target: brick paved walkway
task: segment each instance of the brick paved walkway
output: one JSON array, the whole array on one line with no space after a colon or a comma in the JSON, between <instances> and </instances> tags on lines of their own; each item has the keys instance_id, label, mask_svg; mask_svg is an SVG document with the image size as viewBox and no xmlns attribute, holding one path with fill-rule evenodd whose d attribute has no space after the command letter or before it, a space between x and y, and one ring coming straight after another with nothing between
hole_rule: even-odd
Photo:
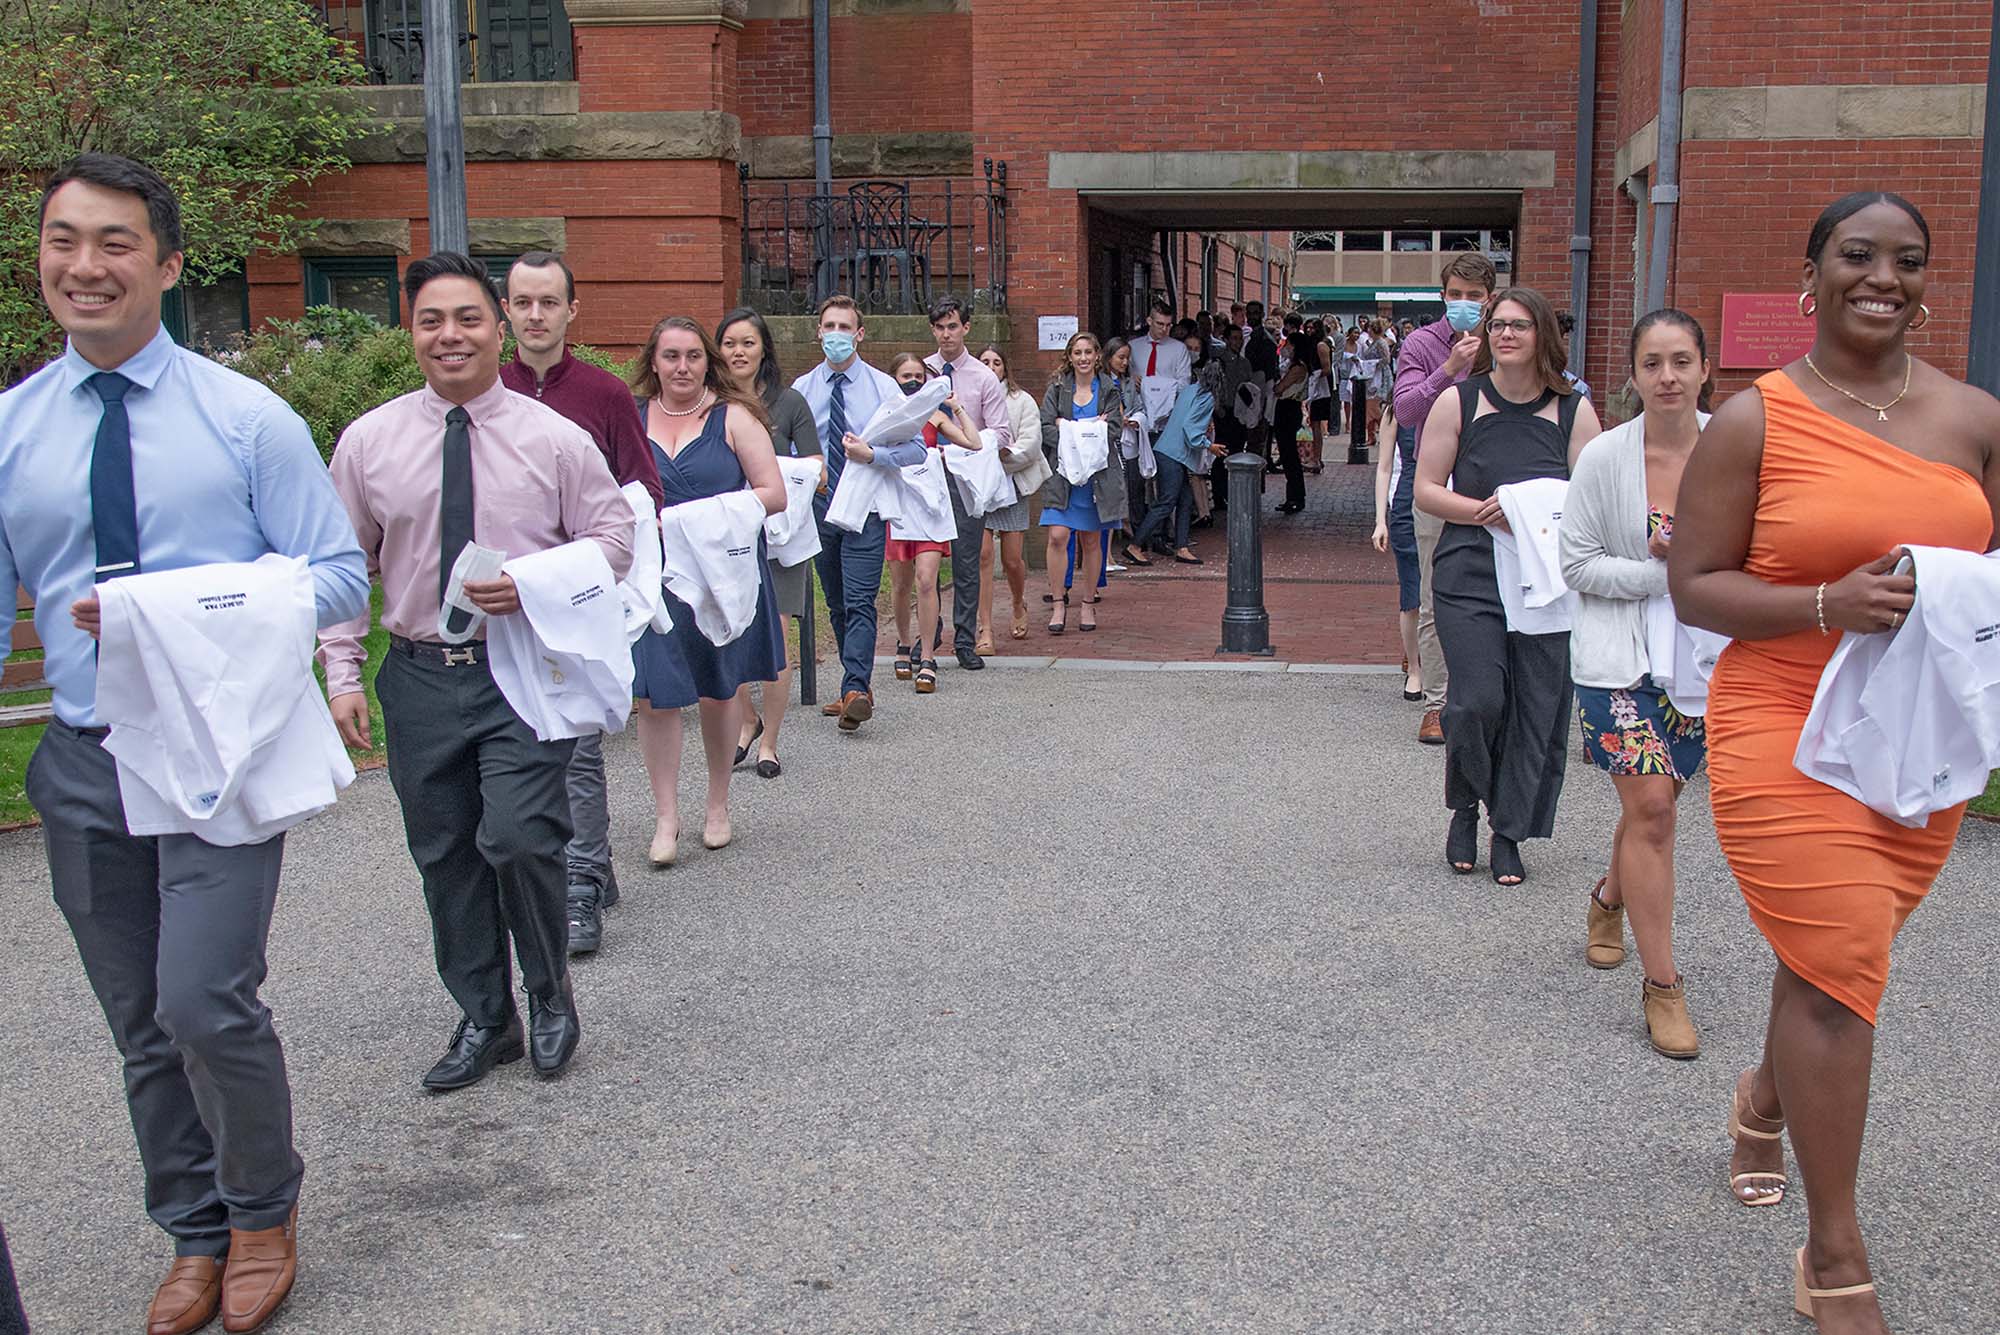
<instances>
[{"instance_id":1,"label":"brick paved walkway","mask_svg":"<svg viewBox=\"0 0 2000 1335\"><path fill-rule=\"evenodd\" d=\"M1331 449L1323 473L1307 476L1308 509L1296 517L1273 512L1282 495L1282 477L1266 478L1263 515L1265 604L1271 618L1271 638L1278 657L1295 662L1396 664L1401 655L1396 625L1397 597L1393 557L1375 553L1367 541L1373 524L1373 468L1339 463L1342 454ZM1047 635L1048 608L1039 599L1045 587L1040 569L1029 569L1030 636L1021 642L1007 639L1010 610L1004 582L998 584L994 602L998 654L1049 655L1148 661L1200 660L1215 657L1226 600L1226 538L1219 526L1195 533L1195 551L1209 563L1200 568L1179 566L1161 557L1152 568L1113 575L1105 600L1097 608L1098 632L1080 636L1072 607L1069 632L1059 639ZM883 654L894 652L893 627L885 619L880 643ZM1030 530L1030 547L1041 542L1040 530Z\"/></svg>"}]
</instances>

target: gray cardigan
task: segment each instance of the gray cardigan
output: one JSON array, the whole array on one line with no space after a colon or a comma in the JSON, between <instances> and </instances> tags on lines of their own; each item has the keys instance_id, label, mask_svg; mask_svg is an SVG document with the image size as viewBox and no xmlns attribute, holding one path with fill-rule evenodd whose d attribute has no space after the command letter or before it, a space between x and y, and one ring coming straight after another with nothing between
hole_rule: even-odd
<instances>
[{"instance_id":1,"label":"gray cardigan","mask_svg":"<svg viewBox=\"0 0 2000 1335\"><path fill-rule=\"evenodd\" d=\"M1097 376L1099 414L1107 421L1110 440L1110 463L1091 478L1098 515L1106 524L1115 526L1125 522L1127 504L1124 467L1117 447L1126 419L1122 398L1107 376ZM1060 511L1068 507L1071 487L1058 466L1059 421L1074 417L1075 374L1065 371L1053 378L1042 399L1041 412L1043 451L1054 474L1042 487L1043 506Z\"/></svg>"},{"instance_id":2,"label":"gray cardigan","mask_svg":"<svg viewBox=\"0 0 2000 1335\"><path fill-rule=\"evenodd\" d=\"M1668 593L1667 566L1649 553L1643 416L1603 432L1584 447L1573 469L1560 524L1559 550L1562 578L1578 595L1571 633L1572 679L1575 685L1619 690L1636 685L1650 670L1645 617L1645 600Z\"/></svg>"}]
</instances>

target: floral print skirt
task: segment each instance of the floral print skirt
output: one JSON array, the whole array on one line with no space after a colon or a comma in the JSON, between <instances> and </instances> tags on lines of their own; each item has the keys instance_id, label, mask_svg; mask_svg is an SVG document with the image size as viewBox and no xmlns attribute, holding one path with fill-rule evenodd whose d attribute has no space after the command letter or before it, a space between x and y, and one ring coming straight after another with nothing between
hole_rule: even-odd
<instances>
[{"instance_id":1,"label":"floral print skirt","mask_svg":"<svg viewBox=\"0 0 2000 1335\"><path fill-rule=\"evenodd\" d=\"M1615 690L1577 686L1575 692L1586 755L1593 764L1615 776L1663 775L1686 782L1698 773L1706 755L1704 719L1681 714L1647 675L1634 687Z\"/></svg>"}]
</instances>

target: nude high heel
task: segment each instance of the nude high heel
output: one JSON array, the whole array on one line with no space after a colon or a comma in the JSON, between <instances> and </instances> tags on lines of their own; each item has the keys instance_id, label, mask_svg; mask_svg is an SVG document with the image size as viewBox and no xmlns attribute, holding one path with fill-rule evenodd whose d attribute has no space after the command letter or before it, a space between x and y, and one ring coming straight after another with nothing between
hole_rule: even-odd
<instances>
[{"instance_id":1,"label":"nude high heel","mask_svg":"<svg viewBox=\"0 0 2000 1335\"><path fill-rule=\"evenodd\" d=\"M1821 1301L1872 1293L1875 1289L1873 1282L1828 1289L1813 1288L1808 1283L1805 1262L1806 1248L1800 1247L1795 1255L1795 1308L1798 1314L1817 1320L1816 1304Z\"/></svg>"},{"instance_id":2,"label":"nude high heel","mask_svg":"<svg viewBox=\"0 0 2000 1335\"><path fill-rule=\"evenodd\" d=\"M665 868L673 866L677 858L678 829L667 830L663 827L657 827L649 849L649 862L655 868Z\"/></svg>"}]
</instances>

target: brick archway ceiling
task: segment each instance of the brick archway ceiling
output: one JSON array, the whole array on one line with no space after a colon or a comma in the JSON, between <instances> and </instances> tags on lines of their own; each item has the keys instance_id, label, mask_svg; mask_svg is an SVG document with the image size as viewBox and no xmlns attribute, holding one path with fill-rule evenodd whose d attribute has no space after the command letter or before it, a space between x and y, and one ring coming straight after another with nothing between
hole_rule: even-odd
<instances>
[{"instance_id":1,"label":"brick archway ceiling","mask_svg":"<svg viewBox=\"0 0 2000 1335\"><path fill-rule=\"evenodd\" d=\"M1466 228L1512 226L1520 213L1521 196L1519 191L1389 191L1244 190L1240 191L1083 191L1080 196L1091 208L1161 229L1199 231L1240 230L1287 231L1341 226L1347 228Z\"/></svg>"}]
</instances>

